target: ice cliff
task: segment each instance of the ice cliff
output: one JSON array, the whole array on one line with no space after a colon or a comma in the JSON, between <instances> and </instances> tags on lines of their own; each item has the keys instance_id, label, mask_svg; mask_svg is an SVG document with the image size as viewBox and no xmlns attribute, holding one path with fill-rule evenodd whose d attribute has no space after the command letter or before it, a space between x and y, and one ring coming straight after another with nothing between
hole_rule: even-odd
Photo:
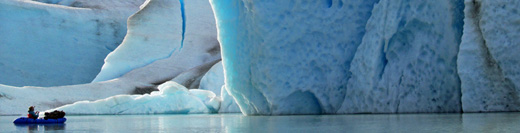
<instances>
[{"instance_id":1,"label":"ice cliff","mask_svg":"<svg viewBox=\"0 0 520 133\"><path fill-rule=\"evenodd\" d=\"M396 0L362 1L327 0L321 1L261 1L239 0L211 0L216 16L222 50L226 81L226 88L237 101L243 113L248 115L265 114L371 113L445 112L462 112L519 111L520 105L518 79L518 51L520 23L519 2L504 0L449 0L427 1Z\"/></svg>"},{"instance_id":2,"label":"ice cliff","mask_svg":"<svg viewBox=\"0 0 520 133\"><path fill-rule=\"evenodd\" d=\"M236 99L243 113L248 114L305 114L334 113L339 109L344 98L348 80L350 76L349 67L358 46L361 42L365 29L365 25L370 15L375 0L353 1L270 1L264 0L260 1L238 0L211 0L217 21L217 26L219 30L219 40L221 44L223 61L226 79L226 86L230 95Z\"/></svg>"},{"instance_id":3,"label":"ice cliff","mask_svg":"<svg viewBox=\"0 0 520 133\"><path fill-rule=\"evenodd\" d=\"M261 114L309 114L332 113L392 113L415 112L461 112L461 82L457 73L457 56L462 34L464 4L462 0L421 1L399 0L363 1L328 0L320 1L260 1L238 0L211 0L216 17L222 49L223 62L226 76L226 86L230 93L237 101L243 113L248 115Z\"/></svg>"},{"instance_id":4,"label":"ice cliff","mask_svg":"<svg viewBox=\"0 0 520 133\"><path fill-rule=\"evenodd\" d=\"M116 48L121 42L126 33L126 21L128 17L137 11L144 0L114 0L110 1L102 0L79 0L45 1L39 2L28 0L1 0L0 6L0 84L16 86L48 86L71 85L85 83L89 83L96 75L100 71L103 61L107 54Z\"/></svg>"}]
</instances>

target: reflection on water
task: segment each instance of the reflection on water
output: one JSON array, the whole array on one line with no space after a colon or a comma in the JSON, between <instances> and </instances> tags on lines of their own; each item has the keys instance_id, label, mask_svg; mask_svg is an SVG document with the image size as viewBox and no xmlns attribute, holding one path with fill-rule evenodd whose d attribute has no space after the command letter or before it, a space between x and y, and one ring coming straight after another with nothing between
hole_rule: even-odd
<instances>
[{"instance_id":1,"label":"reflection on water","mask_svg":"<svg viewBox=\"0 0 520 133\"><path fill-rule=\"evenodd\" d=\"M312 115L290 116L244 116L240 114L186 115L126 115L78 116L67 116L67 120L66 124L44 124L14 125L11 121L18 117L10 116L0 116L0 132L55 131L107 132L125 132L129 131L136 132L226 132L230 133L253 132L287 132L291 133L308 132L415 132L471 132L520 132L520 113L476 113L474 114L393 114L351 115Z\"/></svg>"},{"instance_id":2,"label":"reflection on water","mask_svg":"<svg viewBox=\"0 0 520 133\"><path fill-rule=\"evenodd\" d=\"M16 127L17 131L26 131L30 132L39 131L54 131L65 130L65 124L14 124Z\"/></svg>"}]
</instances>

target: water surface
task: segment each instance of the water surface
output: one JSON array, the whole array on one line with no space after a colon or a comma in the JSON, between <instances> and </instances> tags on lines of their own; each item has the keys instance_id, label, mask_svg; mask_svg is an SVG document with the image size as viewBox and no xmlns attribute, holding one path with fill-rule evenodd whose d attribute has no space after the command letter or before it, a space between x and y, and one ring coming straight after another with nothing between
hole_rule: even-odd
<instances>
[{"instance_id":1,"label":"water surface","mask_svg":"<svg viewBox=\"0 0 520 133\"><path fill-rule=\"evenodd\" d=\"M130 131L135 132L227 132L231 133L254 132L281 132L279 133L321 132L325 133L332 132L411 132L415 133L420 132L466 132L470 133L479 132L520 132L520 113L475 113L473 114L374 114L352 115L310 115L288 116L244 116L240 114L220 114L198 115L103 115L81 116L66 116L68 120L65 124L40 124L16 125L11 122L19 116L0 116L0 132L54 131L61 132L126 132Z\"/></svg>"}]
</instances>

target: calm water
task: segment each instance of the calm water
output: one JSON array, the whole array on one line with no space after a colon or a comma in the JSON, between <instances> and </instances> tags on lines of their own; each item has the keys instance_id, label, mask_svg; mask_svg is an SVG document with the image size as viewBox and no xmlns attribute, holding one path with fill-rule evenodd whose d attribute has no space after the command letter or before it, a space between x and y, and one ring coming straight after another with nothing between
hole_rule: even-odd
<instances>
[{"instance_id":1,"label":"calm water","mask_svg":"<svg viewBox=\"0 0 520 133\"><path fill-rule=\"evenodd\" d=\"M226 132L234 133L251 132L275 132L280 133L321 132L325 133L334 132L411 132L415 133L434 132L466 132L470 133L481 132L520 132L520 113L482 113L480 114L398 114L356 115L312 115L290 116L244 116L240 114L222 114L200 115L132 115L72 116L67 116L68 121L64 124L17 125L11 122L19 116L0 116L0 132L28 132L32 131L39 132L47 131L60 132L125 132L129 131L136 132Z\"/></svg>"}]
</instances>

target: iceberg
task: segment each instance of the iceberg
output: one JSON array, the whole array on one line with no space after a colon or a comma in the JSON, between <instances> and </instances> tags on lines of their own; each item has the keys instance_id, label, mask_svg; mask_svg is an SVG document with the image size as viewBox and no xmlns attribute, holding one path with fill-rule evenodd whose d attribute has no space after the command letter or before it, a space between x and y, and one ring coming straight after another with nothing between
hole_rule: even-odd
<instances>
[{"instance_id":1,"label":"iceberg","mask_svg":"<svg viewBox=\"0 0 520 133\"><path fill-rule=\"evenodd\" d=\"M137 11L144 0L81 0L46 1L38 2L31 0L1 0L0 5L0 84L15 86L42 86L44 87L88 83L93 79L100 70L103 64L103 59L120 44L126 33L126 21L128 17ZM54 4L43 3L41 2L48 2Z\"/></svg>"},{"instance_id":2,"label":"iceberg","mask_svg":"<svg viewBox=\"0 0 520 133\"><path fill-rule=\"evenodd\" d=\"M98 115L103 114L174 114L183 114L206 113L216 112L219 109L220 101L211 91L194 89L190 90L177 83L168 81L158 87L160 91L155 91L150 94L140 95L120 95L114 96L104 99L93 101L82 101L49 110L47 111L58 110L62 110L70 114L94 114Z\"/></svg>"},{"instance_id":3,"label":"iceberg","mask_svg":"<svg viewBox=\"0 0 520 133\"><path fill-rule=\"evenodd\" d=\"M464 32L460 46L460 51L458 55L458 71L462 85L462 107L465 112L481 112L504 111L520 111L520 83L519 85L520 78L518 66L520 66L520 53L517 52L520 50L520 32L520 13L518 9L520 6L520 1L496 0L492 1L488 0L465 0L466 9L464 10L466 18L464 20Z\"/></svg>"}]
</instances>

